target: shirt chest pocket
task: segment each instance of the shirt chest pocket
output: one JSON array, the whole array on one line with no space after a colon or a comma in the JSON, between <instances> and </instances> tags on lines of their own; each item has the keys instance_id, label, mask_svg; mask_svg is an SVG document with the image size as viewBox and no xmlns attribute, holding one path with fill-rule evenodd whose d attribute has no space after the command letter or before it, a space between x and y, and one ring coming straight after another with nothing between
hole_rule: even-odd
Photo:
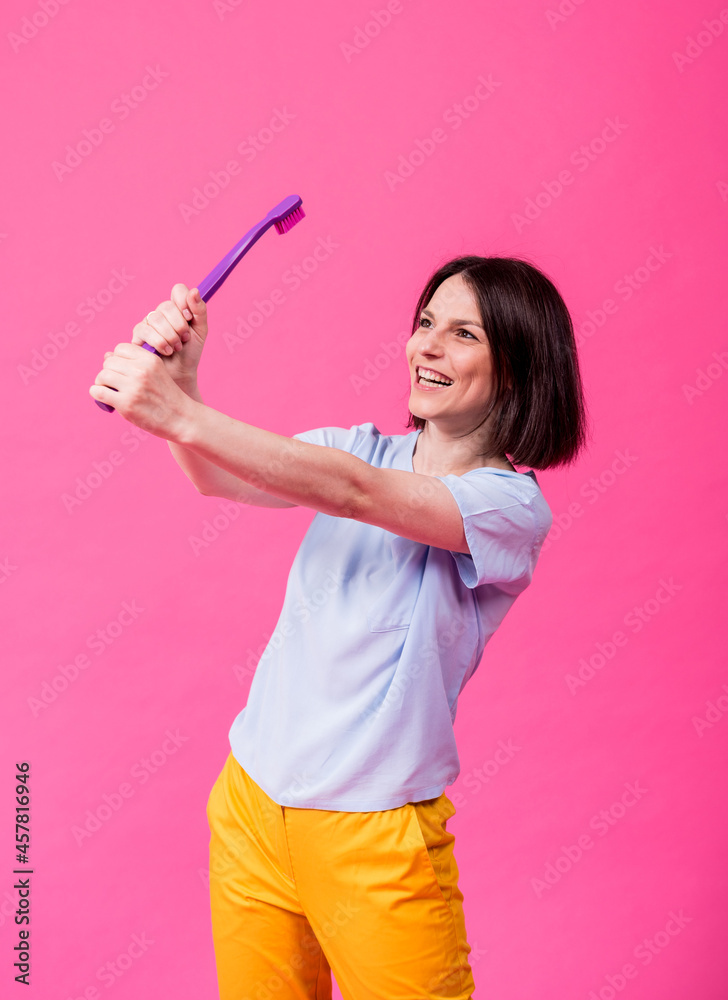
<instances>
[{"instance_id":1,"label":"shirt chest pocket","mask_svg":"<svg viewBox=\"0 0 728 1000\"><path fill-rule=\"evenodd\" d=\"M419 593L424 567L427 556L428 546L394 535L391 544L394 563L392 577L368 608L366 615L369 631L378 632L409 628Z\"/></svg>"}]
</instances>

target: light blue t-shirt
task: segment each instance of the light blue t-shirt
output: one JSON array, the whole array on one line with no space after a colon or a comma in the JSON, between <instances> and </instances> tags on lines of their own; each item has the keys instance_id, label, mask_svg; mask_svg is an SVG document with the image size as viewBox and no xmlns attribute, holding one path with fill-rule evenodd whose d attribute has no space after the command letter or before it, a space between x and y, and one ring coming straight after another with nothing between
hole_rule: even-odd
<instances>
[{"instance_id":1,"label":"light blue t-shirt","mask_svg":"<svg viewBox=\"0 0 728 1000\"><path fill-rule=\"evenodd\" d=\"M479 664L485 646L518 596L530 583L541 547L553 518L532 470L524 474L485 466L463 474L438 477L451 490L460 510L471 555L418 543L374 525L316 512L291 567L279 620L256 669L245 708L235 718L229 733L232 754L256 783L279 805L345 811L379 811L438 796L461 772L453 728L459 694ZM419 432L384 436L371 422L349 428L325 427L293 435L297 439L346 451L376 467L413 471L412 457Z\"/></svg>"}]
</instances>

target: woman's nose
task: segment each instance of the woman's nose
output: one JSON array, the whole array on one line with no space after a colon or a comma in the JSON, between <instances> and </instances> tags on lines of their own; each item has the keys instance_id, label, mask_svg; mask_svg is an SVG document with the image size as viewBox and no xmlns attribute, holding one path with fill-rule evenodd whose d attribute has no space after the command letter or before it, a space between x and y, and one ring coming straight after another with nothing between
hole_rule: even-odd
<instances>
[{"instance_id":1,"label":"woman's nose","mask_svg":"<svg viewBox=\"0 0 728 1000\"><path fill-rule=\"evenodd\" d=\"M441 348L440 339L441 341L441 336L439 332L433 329L428 329L425 333L420 343L421 349L429 353L431 352L438 353Z\"/></svg>"},{"instance_id":2,"label":"woman's nose","mask_svg":"<svg viewBox=\"0 0 728 1000\"><path fill-rule=\"evenodd\" d=\"M429 349L431 345L434 346L438 346L442 335L441 331L432 326L427 326L424 331L420 343L423 347L423 350L426 346Z\"/></svg>"}]
</instances>

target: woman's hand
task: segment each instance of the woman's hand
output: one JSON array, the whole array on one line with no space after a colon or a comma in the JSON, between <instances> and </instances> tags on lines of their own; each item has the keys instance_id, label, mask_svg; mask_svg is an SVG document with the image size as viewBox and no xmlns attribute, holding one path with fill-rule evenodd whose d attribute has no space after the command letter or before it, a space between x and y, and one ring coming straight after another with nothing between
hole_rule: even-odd
<instances>
[{"instance_id":1,"label":"woman's hand","mask_svg":"<svg viewBox=\"0 0 728 1000\"><path fill-rule=\"evenodd\" d=\"M126 420L148 432L169 440L178 441L194 416L193 409L199 406L174 380L167 369L169 361L151 353L138 343L119 343L113 352L105 352L104 366L89 389L90 395L95 399L113 406Z\"/></svg>"},{"instance_id":2,"label":"woman's hand","mask_svg":"<svg viewBox=\"0 0 728 1000\"><path fill-rule=\"evenodd\" d=\"M196 385L197 370L208 329L206 303L200 298L198 288L190 290L181 282L172 287L170 299L161 303L133 328L132 344L140 345L145 342L163 355L165 367L171 379L185 391Z\"/></svg>"}]
</instances>

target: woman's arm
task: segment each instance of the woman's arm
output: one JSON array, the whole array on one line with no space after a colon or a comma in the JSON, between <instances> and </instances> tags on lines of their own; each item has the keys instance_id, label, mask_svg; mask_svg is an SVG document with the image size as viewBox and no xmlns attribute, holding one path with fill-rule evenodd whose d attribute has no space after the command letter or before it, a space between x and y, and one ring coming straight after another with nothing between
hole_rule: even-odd
<instances>
[{"instance_id":1,"label":"woman's arm","mask_svg":"<svg viewBox=\"0 0 728 1000\"><path fill-rule=\"evenodd\" d=\"M437 477L396 469L375 467L347 451L286 437L237 420L196 400L183 399L182 406L173 400L174 418L164 436L253 485L265 487L266 492L285 500L332 516L353 519L381 527L397 535L432 546L466 554L470 551L464 532L464 523L457 503L449 487ZM149 358L140 359L153 375Z\"/></svg>"},{"instance_id":2,"label":"woman's arm","mask_svg":"<svg viewBox=\"0 0 728 1000\"><path fill-rule=\"evenodd\" d=\"M469 550L460 509L450 489L440 478L393 468L379 468L343 450L291 438L238 421L216 410L189 394L171 378L161 359L144 350L139 344L119 343L89 390L93 398L114 406L130 422L169 441L174 455L187 463L187 452L196 453L195 466L181 465L201 493L242 499L237 479L290 505L302 505L327 515L358 520L423 544L468 554ZM233 478L226 479L221 493L216 492L207 463L211 463ZM183 382L194 392L190 374Z\"/></svg>"},{"instance_id":3,"label":"woman's arm","mask_svg":"<svg viewBox=\"0 0 728 1000\"><path fill-rule=\"evenodd\" d=\"M174 459L200 493L258 506L273 507L292 507L298 505L274 496L249 484L195 452L168 439L168 444ZM177 383L191 398L200 403L204 403L196 381L183 384Z\"/></svg>"}]
</instances>

